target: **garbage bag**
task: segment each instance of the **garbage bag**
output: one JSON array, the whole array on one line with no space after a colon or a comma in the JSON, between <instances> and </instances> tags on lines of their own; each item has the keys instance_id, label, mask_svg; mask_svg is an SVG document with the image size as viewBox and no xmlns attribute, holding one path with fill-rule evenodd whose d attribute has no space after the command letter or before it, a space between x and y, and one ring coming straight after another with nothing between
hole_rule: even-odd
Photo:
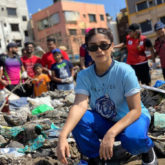
<instances>
[{"instance_id":1,"label":"garbage bag","mask_svg":"<svg viewBox=\"0 0 165 165\"><path fill-rule=\"evenodd\" d=\"M45 104L43 104L36 107L36 108L32 110L32 115L37 115L44 112L51 110L54 110L54 108L52 108L52 107Z\"/></svg>"}]
</instances>

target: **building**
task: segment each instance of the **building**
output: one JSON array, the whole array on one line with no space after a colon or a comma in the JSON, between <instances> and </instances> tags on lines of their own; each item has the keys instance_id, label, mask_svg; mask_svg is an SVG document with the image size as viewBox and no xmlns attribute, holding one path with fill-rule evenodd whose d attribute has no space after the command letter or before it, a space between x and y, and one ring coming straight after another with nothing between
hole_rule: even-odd
<instances>
[{"instance_id":1,"label":"building","mask_svg":"<svg viewBox=\"0 0 165 165\"><path fill-rule=\"evenodd\" d=\"M127 31L129 25L128 24L128 13L126 9L126 8L123 9L121 9L119 14L118 12L116 19L117 23L118 31L120 42L124 42L126 39L126 35L128 34Z\"/></svg>"},{"instance_id":2,"label":"building","mask_svg":"<svg viewBox=\"0 0 165 165\"><path fill-rule=\"evenodd\" d=\"M158 21L160 20L165 23L165 0L126 0L126 3L127 7L129 24L134 23L139 23L141 28L142 34L146 35L149 38L153 41L155 40L156 36L155 32L154 31L154 24Z\"/></svg>"},{"instance_id":3,"label":"building","mask_svg":"<svg viewBox=\"0 0 165 165\"><path fill-rule=\"evenodd\" d=\"M112 20L112 17L108 14L106 14L107 18L107 23L109 30L110 28L113 35L113 39L114 45L120 44L119 43L119 37L117 25L117 22Z\"/></svg>"},{"instance_id":4,"label":"building","mask_svg":"<svg viewBox=\"0 0 165 165\"><path fill-rule=\"evenodd\" d=\"M71 55L75 55L79 54L79 49L80 45L84 42L84 36L86 27L87 28L102 27L107 28L107 24L105 11L103 5L83 3L79 2L69 1L53 1L56 2L52 5L32 15L34 34L35 43L40 46L45 50L47 49L46 42L47 38L50 37L55 37L57 46L64 46L67 48L67 52Z\"/></svg>"},{"instance_id":5,"label":"building","mask_svg":"<svg viewBox=\"0 0 165 165\"><path fill-rule=\"evenodd\" d=\"M26 40L30 40L29 33L29 23L28 12L27 7L26 0L1 0L0 5L0 53L1 53L6 51L6 47L8 43L13 41L17 43L20 48Z\"/></svg>"}]
</instances>

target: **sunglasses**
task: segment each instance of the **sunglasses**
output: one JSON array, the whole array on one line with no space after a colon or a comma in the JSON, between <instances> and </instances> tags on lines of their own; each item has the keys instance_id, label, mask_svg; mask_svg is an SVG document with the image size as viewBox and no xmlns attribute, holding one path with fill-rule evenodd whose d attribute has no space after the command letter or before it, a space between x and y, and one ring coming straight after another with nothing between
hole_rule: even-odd
<instances>
[{"instance_id":1,"label":"sunglasses","mask_svg":"<svg viewBox=\"0 0 165 165\"><path fill-rule=\"evenodd\" d=\"M87 47L89 51L94 52L98 50L99 47L101 50L106 50L110 48L111 44L105 43L101 43L100 45L94 44Z\"/></svg>"}]
</instances>

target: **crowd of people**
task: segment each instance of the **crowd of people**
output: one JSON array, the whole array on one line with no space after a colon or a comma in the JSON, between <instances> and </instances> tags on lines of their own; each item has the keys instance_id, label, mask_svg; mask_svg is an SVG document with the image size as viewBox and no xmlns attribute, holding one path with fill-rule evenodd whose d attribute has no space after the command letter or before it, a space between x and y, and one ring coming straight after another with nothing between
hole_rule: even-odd
<instances>
[{"instance_id":1,"label":"crowd of people","mask_svg":"<svg viewBox=\"0 0 165 165\"><path fill-rule=\"evenodd\" d=\"M39 96L50 89L66 90L75 89L75 100L73 105L70 109L66 122L60 134L58 143L57 152L58 158L62 163L67 164L67 157L69 157L69 146L67 140L69 133L72 132L80 152L89 158L88 165L105 165L113 156L113 147L115 140L121 141L123 148L133 155L142 154L142 165L158 165L153 142L147 135L151 119L150 114L141 101L140 94L140 87L139 82L150 85L151 79L148 64L148 59L145 53L146 50L151 52L152 59L154 65L156 55L160 55L161 67L165 78L165 63L164 59L165 41L165 25L161 22L157 22L154 27L158 37L155 42L154 48L151 41L141 34L139 24L134 24L130 25L126 42L114 46L113 41L113 35L109 29L101 28L94 28L85 33L85 42L80 49L81 63L82 70L78 73L75 88L73 81L74 74L73 67L66 52L56 48L55 40L51 38L47 39L47 44L49 51L40 58L33 54L34 48L34 44L30 42L25 43L24 55L20 58L17 54L17 45L13 43L9 43L7 47L8 54L0 55L0 81L1 85L12 91L16 86L30 78L30 82L26 83L23 87L25 91L19 88L14 92L21 96ZM115 47L123 47L125 45L128 51L127 64L116 61L112 59L111 55ZM88 105L90 105L90 110Z\"/></svg>"},{"instance_id":2,"label":"crowd of people","mask_svg":"<svg viewBox=\"0 0 165 165\"><path fill-rule=\"evenodd\" d=\"M56 89L63 90L69 90L74 89L73 79L74 75L73 66L69 59L68 54L62 50L56 48L56 43L54 38L47 38L47 46L49 51L41 57L36 56L34 53L34 48L35 46L33 42L26 42L22 50L22 54L21 58L18 54L18 47L16 43L12 42L7 45L7 53L1 54L0 57L0 85L1 89L6 88L11 91L12 91L19 96L26 97L30 96L32 97L41 96L43 92ZM20 86L18 89L18 84Z\"/></svg>"}]
</instances>

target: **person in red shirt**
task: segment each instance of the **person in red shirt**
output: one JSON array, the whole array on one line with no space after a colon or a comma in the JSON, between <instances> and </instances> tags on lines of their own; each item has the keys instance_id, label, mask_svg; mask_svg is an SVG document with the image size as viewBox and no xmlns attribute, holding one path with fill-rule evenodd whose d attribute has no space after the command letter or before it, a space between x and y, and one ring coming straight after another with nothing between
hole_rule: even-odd
<instances>
[{"instance_id":1,"label":"person in red shirt","mask_svg":"<svg viewBox=\"0 0 165 165\"><path fill-rule=\"evenodd\" d=\"M48 68L50 71L52 64L56 63L56 62L53 56L52 51L52 50L56 49L56 42L54 38L48 38L47 41L47 46L49 51L43 55L41 59L43 67L45 68L43 69L48 71ZM69 59L68 55L65 51L61 50L62 58L66 60L70 60Z\"/></svg>"},{"instance_id":2,"label":"person in red shirt","mask_svg":"<svg viewBox=\"0 0 165 165\"><path fill-rule=\"evenodd\" d=\"M33 53L34 49L34 43L32 42L27 42L25 43L26 55L21 58L21 60L25 68L25 70L26 70L29 77L33 78L35 75L33 68L36 63L41 63L41 59L37 56L36 57Z\"/></svg>"},{"instance_id":3,"label":"person in red shirt","mask_svg":"<svg viewBox=\"0 0 165 165\"><path fill-rule=\"evenodd\" d=\"M154 29L155 29L157 36L157 40L156 38L154 47L156 51L156 56L157 54L160 58L160 61L163 74L164 80L165 78L165 24L163 24L163 23L159 21L160 22L158 22L154 25Z\"/></svg>"},{"instance_id":4,"label":"person in red shirt","mask_svg":"<svg viewBox=\"0 0 165 165\"><path fill-rule=\"evenodd\" d=\"M34 78L35 74L33 69L35 64L38 63L42 64L41 63L41 59L33 54L34 48L34 43L32 42L27 42L24 44L26 51L26 55L22 57L21 58L22 64L23 62L24 67L27 72L27 73L30 78ZM33 87L32 83L28 83L30 84L26 84L25 83L24 88L26 92L26 96L29 97L27 96L32 96L33 92Z\"/></svg>"},{"instance_id":5,"label":"person in red shirt","mask_svg":"<svg viewBox=\"0 0 165 165\"><path fill-rule=\"evenodd\" d=\"M155 63L154 52L152 44L150 40L146 38L146 36L141 35L140 28L140 27L138 24L134 23L129 26L129 33L126 37L126 45L128 53L127 60L127 64L131 65L134 70L139 81L143 84L150 85L151 81L151 80L148 63L148 59L145 52L148 51L150 51L153 62ZM124 46L124 43L123 43L116 46L114 47L117 48L121 47L120 48Z\"/></svg>"},{"instance_id":6,"label":"person in red shirt","mask_svg":"<svg viewBox=\"0 0 165 165\"><path fill-rule=\"evenodd\" d=\"M55 60L53 55L52 52L55 48L56 50L56 40L53 38L48 38L47 41L47 46L49 51L42 56L41 60L43 68L43 72L47 73L51 78L51 69L52 65L56 63L56 60ZM67 60L69 60L69 56L68 55L65 51L61 50L59 51L61 51L62 59ZM50 90L54 90L56 88L56 84L52 81L50 83Z\"/></svg>"}]
</instances>

